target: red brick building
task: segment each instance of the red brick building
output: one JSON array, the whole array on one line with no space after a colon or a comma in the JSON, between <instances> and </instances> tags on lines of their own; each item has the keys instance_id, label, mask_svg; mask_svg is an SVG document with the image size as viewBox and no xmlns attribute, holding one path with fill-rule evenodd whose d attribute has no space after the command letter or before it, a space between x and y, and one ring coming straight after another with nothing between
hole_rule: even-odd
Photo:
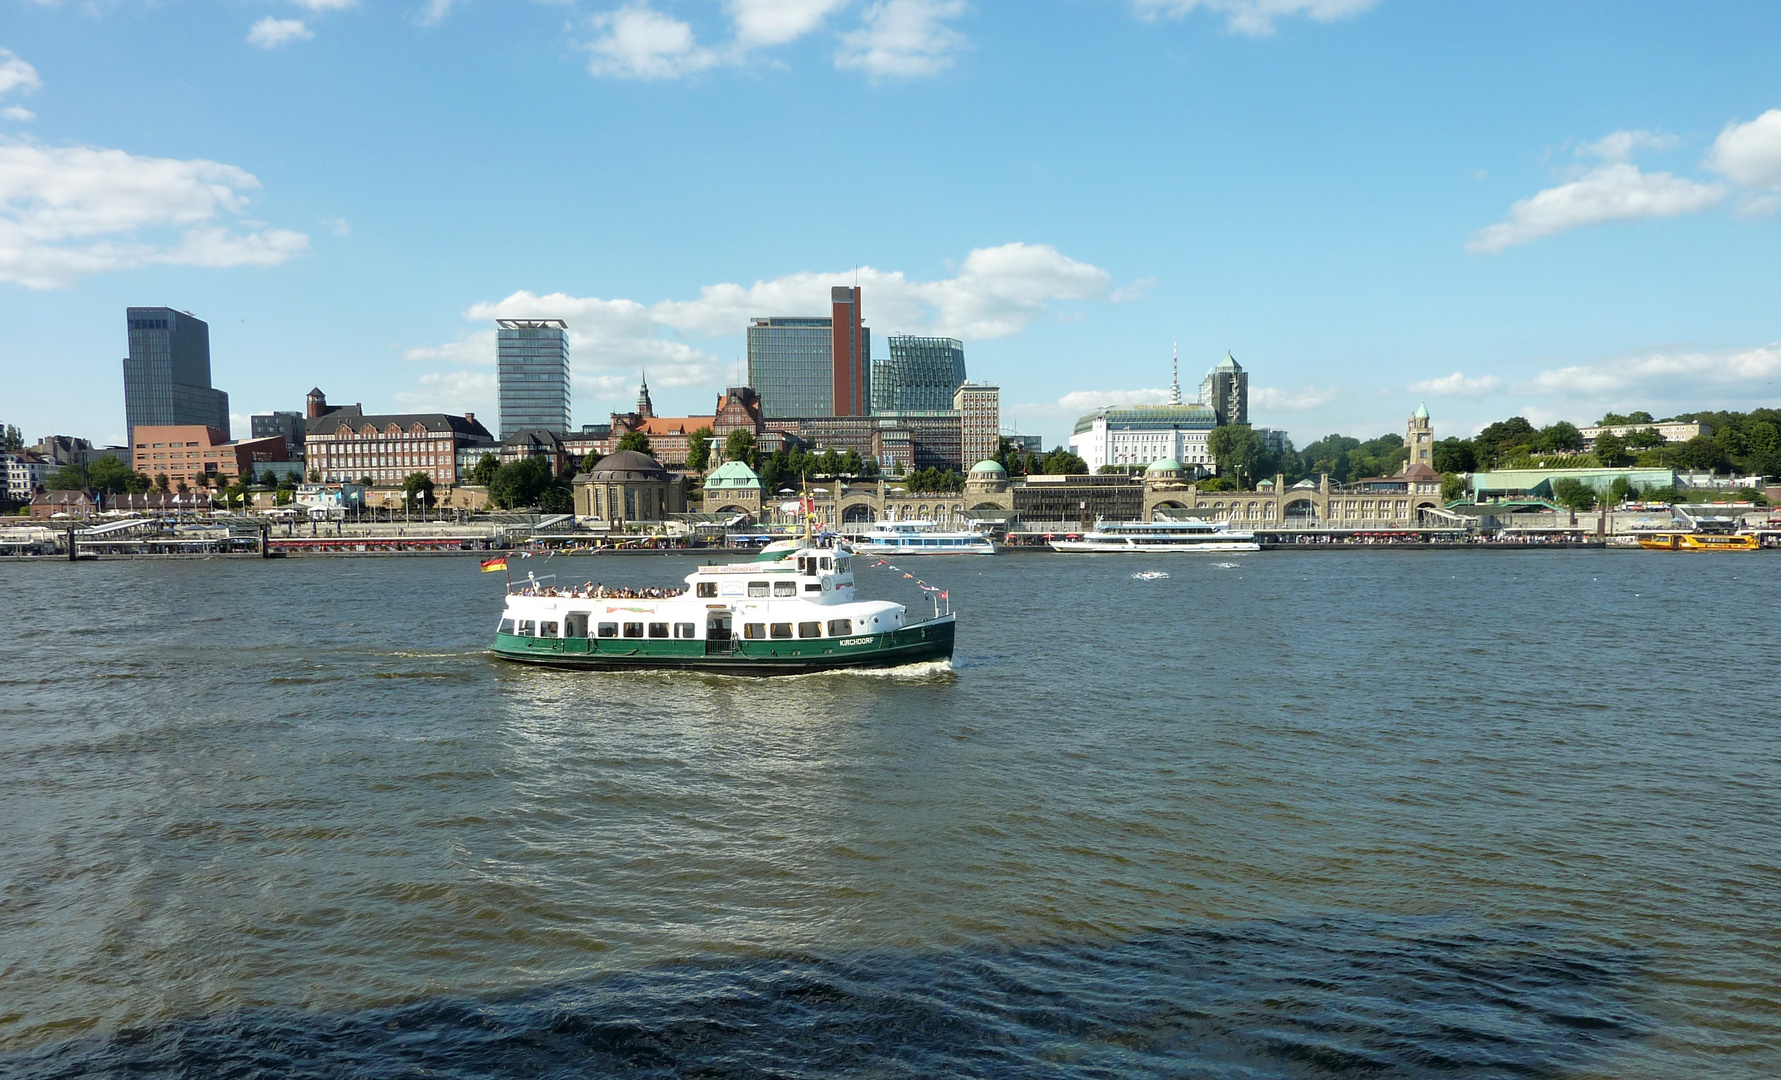
<instances>
[{"instance_id":1,"label":"red brick building","mask_svg":"<svg viewBox=\"0 0 1781 1080\"><path fill-rule=\"evenodd\" d=\"M133 429L132 470L154 477L165 473L173 486L183 482L196 486L201 485L211 476L221 476L232 482L259 463L288 461L286 441L279 437L231 441L225 432L202 425L137 426Z\"/></svg>"}]
</instances>

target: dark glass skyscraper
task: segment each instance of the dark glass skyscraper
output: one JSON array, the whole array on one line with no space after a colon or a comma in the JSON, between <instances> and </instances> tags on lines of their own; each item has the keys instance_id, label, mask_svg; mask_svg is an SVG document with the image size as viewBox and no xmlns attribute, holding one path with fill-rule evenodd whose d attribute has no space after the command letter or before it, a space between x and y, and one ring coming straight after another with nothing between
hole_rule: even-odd
<instances>
[{"instance_id":1,"label":"dark glass skyscraper","mask_svg":"<svg viewBox=\"0 0 1781 1080\"><path fill-rule=\"evenodd\" d=\"M558 434L570 430L570 373L566 322L553 319L534 320L498 319L498 351L499 437L504 440L522 429L539 428Z\"/></svg>"},{"instance_id":2,"label":"dark glass skyscraper","mask_svg":"<svg viewBox=\"0 0 1781 1080\"><path fill-rule=\"evenodd\" d=\"M867 415L871 405L870 331L861 321L859 288L833 287L830 317L756 317L747 329L749 383L760 395L765 418Z\"/></svg>"},{"instance_id":3,"label":"dark glass skyscraper","mask_svg":"<svg viewBox=\"0 0 1781 1080\"><path fill-rule=\"evenodd\" d=\"M123 362L127 430L133 447L135 428L140 425L204 425L230 436L228 394L212 387L208 325L192 315L165 307L129 307L127 313L129 355Z\"/></svg>"},{"instance_id":4,"label":"dark glass skyscraper","mask_svg":"<svg viewBox=\"0 0 1781 1080\"><path fill-rule=\"evenodd\" d=\"M962 342L952 338L893 335L888 339L890 359L873 361L871 381L871 411L875 414L891 414L946 411L953 409L955 393L967 378Z\"/></svg>"}]
</instances>

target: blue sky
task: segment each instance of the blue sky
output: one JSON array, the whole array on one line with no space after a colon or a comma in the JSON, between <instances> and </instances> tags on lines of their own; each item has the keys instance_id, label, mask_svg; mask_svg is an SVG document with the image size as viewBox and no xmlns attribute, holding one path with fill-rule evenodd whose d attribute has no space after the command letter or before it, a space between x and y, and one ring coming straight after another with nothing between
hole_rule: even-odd
<instances>
[{"instance_id":1,"label":"blue sky","mask_svg":"<svg viewBox=\"0 0 1781 1080\"><path fill-rule=\"evenodd\" d=\"M860 280L879 353L891 331L962 336L972 377L1002 384L1004 420L1059 443L1085 408L1165 394L1174 342L1188 386L1229 349L1252 373L1252 420L1288 429L1301 445L1333 430L1365 437L1392 430L1425 398L1443 436L1513 414L1587 421L1607 410L1781 405L1781 4L1379 0L483 0L0 0L0 423L121 442L125 305L169 303L211 323L214 378L238 414L298 407L311 385L369 408L494 412L492 317L558 315L572 325L576 422L596 422L634 398L637 371L646 367L659 412L705 411L737 369L748 315L821 313L829 284Z\"/></svg>"}]
</instances>

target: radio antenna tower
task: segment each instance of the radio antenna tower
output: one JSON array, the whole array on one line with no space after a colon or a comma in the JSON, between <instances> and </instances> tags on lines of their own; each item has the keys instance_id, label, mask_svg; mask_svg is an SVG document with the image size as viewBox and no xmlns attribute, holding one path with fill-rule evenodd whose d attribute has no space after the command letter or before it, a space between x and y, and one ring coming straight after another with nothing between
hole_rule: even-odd
<instances>
[{"instance_id":1,"label":"radio antenna tower","mask_svg":"<svg viewBox=\"0 0 1781 1080\"><path fill-rule=\"evenodd\" d=\"M1181 400L1178 373L1179 365L1178 342L1175 342L1172 363L1172 378L1171 405L1181 405Z\"/></svg>"}]
</instances>

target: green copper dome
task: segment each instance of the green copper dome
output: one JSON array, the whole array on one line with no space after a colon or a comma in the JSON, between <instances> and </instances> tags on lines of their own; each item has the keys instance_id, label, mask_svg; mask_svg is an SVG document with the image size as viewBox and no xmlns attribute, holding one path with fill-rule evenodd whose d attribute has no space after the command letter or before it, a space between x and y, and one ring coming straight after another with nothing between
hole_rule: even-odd
<instances>
[{"instance_id":1,"label":"green copper dome","mask_svg":"<svg viewBox=\"0 0 1781 1080\"><path fill-rule=\"evenodd\" d=\"M998 461L987 459L974 464L969 471L973 476L984 476L1007 477L1007 471Z\"/></svg>"}]
</instances>

